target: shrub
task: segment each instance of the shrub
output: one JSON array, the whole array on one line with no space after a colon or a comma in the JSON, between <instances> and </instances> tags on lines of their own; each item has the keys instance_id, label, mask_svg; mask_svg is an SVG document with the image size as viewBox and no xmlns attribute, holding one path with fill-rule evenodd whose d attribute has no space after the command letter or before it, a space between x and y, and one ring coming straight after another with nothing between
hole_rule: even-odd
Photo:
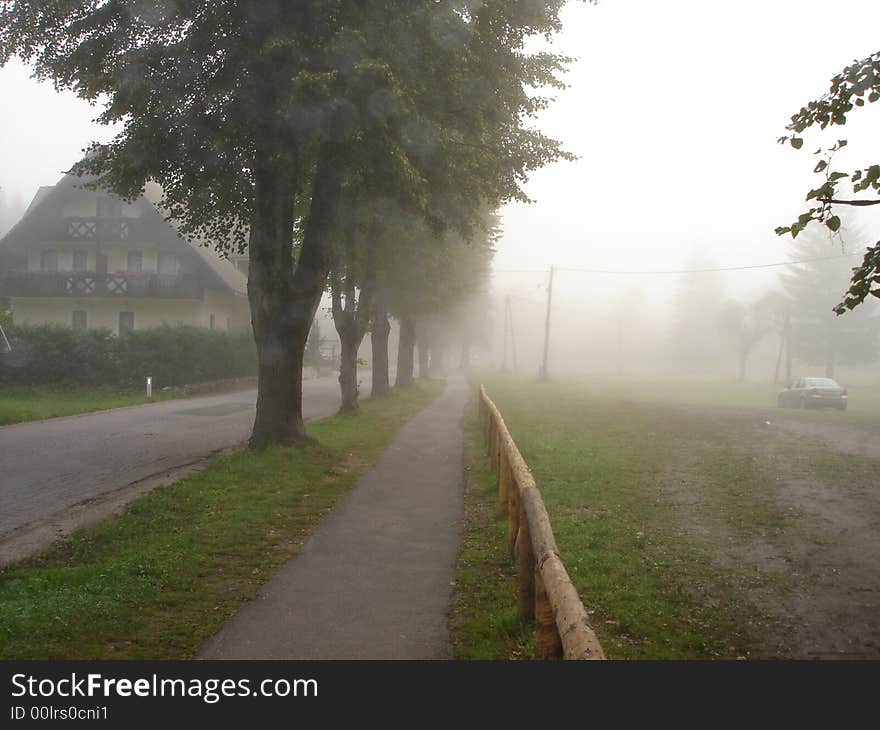
<instances>
[{"instance_id":1,"label":"shrub","mask_svg":"<svg viewBox=\"0 0 880 730\"><path fill-rule=\"evenodd\" d=\"M0 355L0 383L12 385L112 385L122 387L139 385L147 375L153 376L154 388L253 375L256 371L256 356L253 340L249 332L229 333L184 326L137 330L118 338L106 330L77 331L60 325L25 326L13 326L6 331L14 351Z\"/></svg>"}]
</instances>

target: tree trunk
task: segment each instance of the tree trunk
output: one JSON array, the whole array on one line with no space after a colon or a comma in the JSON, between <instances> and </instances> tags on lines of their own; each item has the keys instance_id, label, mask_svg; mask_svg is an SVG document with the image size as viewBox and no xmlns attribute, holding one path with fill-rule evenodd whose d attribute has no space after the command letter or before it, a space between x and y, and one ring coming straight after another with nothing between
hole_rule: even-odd
<instances>
[{"instance_id":1,"label":"tree trunk","mask_svg":"<svg viewBox=\"0 0 880 730\"><path fill-rule=\"evenodd\" d=\"M335 216L342 168L331 146L325 144L320 151L315 175L309 219L304 234L298 265L294 272L292 250L294 199L297 162L295 150L288 150L288 157L259 152L254 157L255 200L249 240L248 294L258 361L258 391L255 420L249 444L253 447L275 444L289 445L306 437L302 416L302 365L308 332L323 293L330 262L329 236Z\"/></svg>"},{"instance_id":2,"label":"tree trunk","mask_svg":"<svg viewBox=\"0 0 880 730\"><path fill-rule=\"evenodd\" d=\"M302 351L297 345L300 339L296 319L287 305L293 281L293 262L289 255L293 221L292 216L294 197L293 177L295 165L283 166L263 155L257 155L255 162L255 202L249 240L249 263L248 292L258 363L258 392L255 420L250 442L253 447L273 443L290 444L306 436L301 415L301 383Z\"/></svg>"},{"instance_id":3,"label":"tree trunk","mask_svg":"<svg viewBox=\"0 0 880 730\"><path fill-rule=\"evenodd\" d=\"M354 411L358 405L359 390L357 379L357 355L361 339L358 335L357 328L353 322L350 326L341 328L337 327L340 337L341 345L339 383L341 392L341 403L339 413Z\"/></svg>"},{"instance_id":4,"label":"tree trunk","mask_svg":"<svg viewBox=\"0 0 880 730\"><path fill-rule=\"evenodd\" d=\"M782 359L784 348L785 341L784 334L780 334L780 339L778 353L774 373L773 383L775 386L778 382L780 367Z\"/></svg>"},{"instance_id":5,"label":"tree trunk","mask_svg":"<svg viewBox=\"0 0 880 730\"><path fill-rule=\"evenodd\" d=\"M784 325L785 351L785 382L788 387L792 384L792 355L791 342L790 319L789 314L786 314Z\"/></svg>"},{"instance_id":6,"label":"tree trunk","mask_svg":"<svg viewBox=\"0 0 880 730\"><path fill-rule=\"evenodd\" d=\"M357 409L359 390L357 379L357 354L370 322L376 285L375 248L378 228L373 226L367 244L369 248L367 267L360 291L358 295L354 272L356 249L356 225L353 216L346 223L346 261L336 261L331 276L331 291L333 320L341 341L339 384L341 392L340 414Z\"/></svg>"},{"instance_id":7,"label":"tree trunk","mask_svg":"<svg viewBox=\"0 0 880 730\"><path fill-rule=\"evenodd\" d=\"M395 387L399 387L407 385L412 382L414 369L415 327L415 320L409 317L401 317L397 361L397 367Z\"/></svg>"},{"instance_id":8,"label":"tree trunk","mask_svg":"<svg viewBox=\"0 0 880 730\"><path fill-rule=\"evenodd\" d=\"M429 367L429 358L430 348L426 341L426 338L422 337L417 344L418 349L419 377L421 379L426 379L430 378Z\"/></svg>"},{"instance_id":9,"label":"tree trunk","mask_svg":"<svg viewBox=\"0 0 880 730\"><path fill-rule=\"evenodd\" d=\"M387 395L390 391L388 343L391 329L384 303L384 298L380 295L377 303L377 307L371 332L372 361L372 382L371 397L377 397Z\"/></svg>"}]
</instances>

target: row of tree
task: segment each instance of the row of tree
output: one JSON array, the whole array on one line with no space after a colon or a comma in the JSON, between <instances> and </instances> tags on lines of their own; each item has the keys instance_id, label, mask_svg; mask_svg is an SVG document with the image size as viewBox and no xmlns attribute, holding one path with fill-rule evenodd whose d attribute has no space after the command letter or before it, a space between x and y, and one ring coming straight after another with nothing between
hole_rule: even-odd
<instances>
[{"instance_id":1,"label":"row of tree","mask_svg":"<svg viewBox=\"0 0 880 730\"><path fill-rule=\"evenodd\" d=\"M95 146L75 169L126 198L137 196L151 179L164 189L163 208L185 234L249 252L249 297L259 366L259 394L251 444L292 443L306 436L302 418L302 364L308 333L330 274L334 315L343 343L341 382L346 408L356 403L356 345L369 328L381 344L389 312L401 318L402 360L397 369L406 379L416 316L431 309L431 298L453 298L445 289L471 273L464 251L481 260L487 246L468 247L478 231L489 237L488 213L508 199L527 200L521 186L530 171L564 155L558 144L526 124L548 101L534 89L557 87L566 58L526 49L527 39L557 33L562 0L204 0L156 3L122 0L110 3L37 1L0 3L0 63L16 55L33 64L36 75L104 106L98 121L123 127L110 144ZM420 291L417 281L435 284Z\"/></svg>"}]
</instances>

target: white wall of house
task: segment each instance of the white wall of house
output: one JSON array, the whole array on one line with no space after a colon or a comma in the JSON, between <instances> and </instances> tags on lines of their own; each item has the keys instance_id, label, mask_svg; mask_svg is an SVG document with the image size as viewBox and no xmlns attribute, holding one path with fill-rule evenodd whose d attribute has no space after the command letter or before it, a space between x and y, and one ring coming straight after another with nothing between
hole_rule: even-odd
<instances>
[{"instance_id":1,"label":"white wall of house","mask_svg":"<svg viewBox=\"0 0 880 730\"><path fill-rule=\"evenodd\" d=\"M201 323L203 303L199 300L131 299L52 298L27 297L11 299L13 319L16 324L54 324L71 326L74 311L85 311L88 330L103 328L118 334L119 312L134 312L134 329L144 329L166 325L173 326L177 325L208 326Z\"/></svg>"},{"instance_id":2,"label":"white wall of house","mask_svg":"<svg viewBox=\"0 0 880 730\"><path fill-rule=\"evenodd\" d=\"M245 299L223 291L205 290L205 300L73 298L75 297L53 298L25 297L11 299L13 321L18 324L56 324L71 327L74 311L86 311L86 325L88 329L104 328L118 334L119 312L134 312L134 329L144 329L166 325L170 326L183 325L209 328L213 314L214 329L224 331L228 329L235 331L247 329L250 325L249 309Z\"/></svg>"}]
</instances>

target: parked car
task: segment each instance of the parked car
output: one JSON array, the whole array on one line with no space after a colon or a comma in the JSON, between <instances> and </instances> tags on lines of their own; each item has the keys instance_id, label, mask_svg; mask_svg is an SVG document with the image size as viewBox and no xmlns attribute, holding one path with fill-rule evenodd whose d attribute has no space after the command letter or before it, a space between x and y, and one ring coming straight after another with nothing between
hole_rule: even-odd
<instances>
[{"instance_id":1,"label":"parked car","mask_svg":"<svg viewBox=\"0 0 880 730\"><path fill-rule=\"evenodd\" d=\"M808 408L831 407L846 411L848 400L847 389L839 385L835 380L825 377L804 377L798 379L793 385L787 386L778 396L778 407L783 408Z\"/></svg>"}]
</instances>

